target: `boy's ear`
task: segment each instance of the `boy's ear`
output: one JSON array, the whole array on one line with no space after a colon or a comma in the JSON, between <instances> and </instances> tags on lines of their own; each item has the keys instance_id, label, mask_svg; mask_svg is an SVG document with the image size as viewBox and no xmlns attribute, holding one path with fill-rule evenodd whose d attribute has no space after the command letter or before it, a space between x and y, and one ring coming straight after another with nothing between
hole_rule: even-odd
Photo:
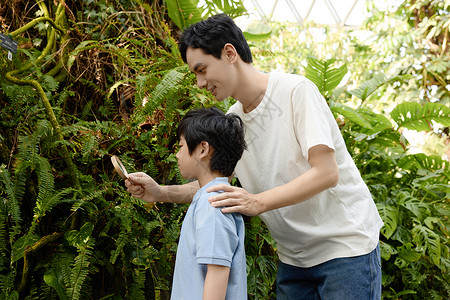
<instances>
[{"instance_id":1,"label":"boy's ear","mask_svg":"<svg viewBox=\"0 0 450 300\"><path fill-rule=\"evenodd\" d=\"M199 158L205 158L211 155L213 151L213 149L208 142L204 141L201 141L199 145L200 149Z\"/></svg>"},{"instance_id":2,"label":"boy's ear","mask_svg":"<svg viewBox=\"0 0 450 300\"><path fill-rule=\"evenodd\" d=\"M232 63L236 62L238 55L238 54L235 48L232 44L228 43L226 44L225 44L222 52L225 57L228 61Z\"/></svg>"}]
</instances>

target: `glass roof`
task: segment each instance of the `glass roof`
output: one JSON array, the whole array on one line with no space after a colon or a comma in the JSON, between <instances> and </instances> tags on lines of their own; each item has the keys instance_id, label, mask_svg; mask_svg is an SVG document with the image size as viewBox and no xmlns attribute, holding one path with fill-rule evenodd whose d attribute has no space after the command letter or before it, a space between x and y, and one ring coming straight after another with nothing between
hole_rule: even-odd
<instances>
[{"instance_id":1,"label":"glass roof","mask_svg":"<svg viewBox=\"0 0 450 300\"><path fill-rule=\"evenodd\" d=\"M250 19L255 20L286 21L295 22L301 25L305 22L312 21L318 24L324 24L335 27L341 28L350 27L354 28L359 27L367 15L366 6L367 0L242 0L250 15Z\"/></svg>"}]
</instances>

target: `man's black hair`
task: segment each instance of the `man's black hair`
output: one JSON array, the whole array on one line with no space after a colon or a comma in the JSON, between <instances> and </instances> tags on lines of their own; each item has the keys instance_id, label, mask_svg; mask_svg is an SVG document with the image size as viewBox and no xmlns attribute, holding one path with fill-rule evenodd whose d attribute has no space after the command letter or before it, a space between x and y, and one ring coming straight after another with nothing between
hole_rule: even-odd
<instances>
[{"instance_id":1,"label":"man's black hair","mask_svg":"<svg viewBox=\"0 0 450 300\"><path fill-rule=\"evenodd\" d=\"M213 149L213 153L211 157L210 170L219 172L225 177L231 176L237 163L242 156L243 152L246 148L246 143L244 139L244 130L242 121L239 116L232 114L225 114L217 108L214 107L210 108L205 108L189 111L180 122L177 128L177 134L179 139L182 135L186 142L190 155L202 141L208 142Z\"/></svg>"},{"instance_id":2,"label":"man's black hair","mask_svg":"<svg viewBox=\"0 0 450 300\"><path fill-rule=\"evenodd\" d=\"M199 22L192 25L183 32L179 41L179 48L183 61L187 64L186 54L187 48L190 47L195 49L199 48L203 50L205 54L209 54L212 55L218 59L221 59L221 53L226 43L232 44L241 58L246 63L252 63L252 55L247 42L241 30L229 16L223 13L216 15L212 16L205 20Z\"/></svg>"}]
</instances>

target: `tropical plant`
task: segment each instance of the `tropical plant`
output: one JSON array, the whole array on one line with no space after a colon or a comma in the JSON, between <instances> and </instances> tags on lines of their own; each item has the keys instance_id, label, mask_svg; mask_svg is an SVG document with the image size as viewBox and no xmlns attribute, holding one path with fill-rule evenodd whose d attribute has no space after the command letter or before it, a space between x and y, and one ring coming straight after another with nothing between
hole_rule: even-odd
<instances>
[{"instance_id":1,"label":"tropical plant","mask_svg":"<svg viewBox=\"0 0 450 300\"><path fill-rule=\"evenodd\" d=\"M168 299L179 232L187 205L167 204L149 205L130 197L110 163L110 155L118 155L129 170L146 172L162 184L185 183L178 170L174 154L177 142L174 129L185 112L194 107L215 105L226 111L235 100L214 103L210 94L194 86L194 77L181 62L176 41L180 30L194 21L185 8L194 3L202 18L220 10L238 16L244 12L240 1L209 1L201 8L192 0L166 2L137 0L65 1L7 1L0 8L0 28L19 42L18 52L10 62L4 49L0 52L0 299ZM444 136L448 121L447 92L441 83L447 80L448 1L405 1L396 14L398 23L408 18L408 26L397 32L395 38L403 40L407 55L401 51L391 54L398 68L394 68L371 49L382 45L387 51L397 51L395 47L386 47L394 32L376 26L390 16L375 13L369 26L380 32L380 38L371 44L352 37L329 39L339 43L340 47L329 47L313 40L314 35L306 31L309 48L296 41L301 29L284 26L293 36L272 25L273 36L284 35L286 48L267 51L272 40L259 41L271 31L257 29L251 47L265 71L270 71L276 64L289 66L294 73L302 73L305 67L308 75L320 88L335 114L349 149L372 193L385 223L381 237L384 295L386 299L422 299L430 295L436 299L448 298L448 169L448 163L439 157L408 153L409 146L401 130L423 130ZM257 217L245 220L249 299L270 299L274 297L273 286L276 274L276 245L261 220ZM419 55L408 46L407 37L412 30L420 47ZM337 86L348 69L352 75L345 86ZM398 101L388 110L389 97ZM420 66L417 70L408 63L413 60ZM359 55L348 55L347 48ZM433 43L422 41L424 35Z\"/></svg>"}]
</instances>

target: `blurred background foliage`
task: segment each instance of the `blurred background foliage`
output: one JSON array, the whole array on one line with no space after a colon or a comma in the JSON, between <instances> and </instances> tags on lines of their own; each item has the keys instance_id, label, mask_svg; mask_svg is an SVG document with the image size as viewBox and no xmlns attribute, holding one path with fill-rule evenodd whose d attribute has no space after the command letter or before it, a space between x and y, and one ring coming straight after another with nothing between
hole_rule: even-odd
<instances>
[{"instance_id":1,"label":"blurred background foliage","mask_svg":"<svg viewBox=\"0 0 450 300\"><path fill-rule=\"evenodd\" d=\"M146 204L130 197L110 163L110 156L118 155L130 171L145 171L161 184L185 183L176 165L176 125L185 112L194 107L215 105L226 111L235 101L214 102L211 94L195 87L195 79L181 60L177 47L177 39L182 29L195 21L224 10L235 18L247 12L239 0L218 1L172 0L161 1L139 0L27 1L15 0L0 4L0 30L18 42L18 51L9 61L6 49L0 49L0 299L168 299L179 231L187 206L178 204ZM316 83L332 109L349 149L370 189L385 224L381 233L384 299L446 299L450 298L449 257L449 196L448 129L450 125L449 92L449 1L407 0L384 11L368 1L370 16L358 31L336 29L307 22L301 29L298 25L275 22L263 23L269 30L259 35L247 32L257 68L267 72L278 70L304 75ZM276 245L259 218L246 218L246 241L249 299L274 299L274 282L276 274ZM424 137L420 153L406 139L412 133Z\"/></svg>"}]
</instances>

